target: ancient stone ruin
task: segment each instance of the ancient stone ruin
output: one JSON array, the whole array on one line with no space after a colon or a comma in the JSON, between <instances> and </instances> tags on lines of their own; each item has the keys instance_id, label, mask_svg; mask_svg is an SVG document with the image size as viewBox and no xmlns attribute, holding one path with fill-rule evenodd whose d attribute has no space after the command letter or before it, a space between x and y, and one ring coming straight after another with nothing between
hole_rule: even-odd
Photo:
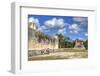
<instances>
[{"instance_id":1,"label":"ancient stone ruin","mask_svg":"<svg viewBox=\"0 0 100 76\"><path fill-rule=\"evenodd\" d=\"M75 40L75 44L74 49L85 49L84 44L83 46L83 41L81 40L77 40L79 39Z\"/></svg>"},{"instance_id":2,"label":"ancient stone ruin","mask_svg":"<svg viewBox=\"0 0 100 76\"><path fill-rule=\"evenodd\" d=\"M47 48L52 49L58 49L58 37L56 36L51 37L47 35L46 35L41 31L38 30L38 26L33 22L29 22L28 27L28 50L36 50L49 49Z\"/></svg>"}]
</instances>

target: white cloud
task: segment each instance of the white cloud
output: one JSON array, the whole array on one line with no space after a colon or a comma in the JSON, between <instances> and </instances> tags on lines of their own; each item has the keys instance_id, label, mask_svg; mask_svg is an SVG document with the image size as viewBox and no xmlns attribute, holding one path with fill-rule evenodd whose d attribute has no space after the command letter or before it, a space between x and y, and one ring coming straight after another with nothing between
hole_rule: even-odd
<instances>
[{"instance_id":1,"label":"white cloud","mask_svg":"<svg viewBox=\"0 0 100 76\"><path fill-rule=\"evenodd\" d=\"M78 24L73 24L69 26L70 32L71 33L77 33L81 30L80 29Z\"/></svg>"},{"instance_id":2,"label":"white cloud","mask_svg":"<svg viewBox=\"0 0 100 76\"><path fill-rule=\"evenodd\" d=\"M62 28L64 29L59 29L58 32L58 34L64 34L62 35L66 34L66 28Z\"/></svg>"},{"instance_id":3,"label":"white cloud","mask_svg":"<svg viewBox=\"0 0 100 76\"><path fill-rule=\"evenodd\" d=\"M46 26L41 26L42 29L46 30L47 29Z\"/></svg>"},{"instance_id":4,"label":"white cloud","mask_svg":"<svg viewBox=\"0 0 100 76\"><path fill-rule=\"evenodd\" d=\"M56 18L54 18L51 20L44 21L46 22L44 24L49 27L54 27L56 23Z\"/></svg>"},{"instance_id":5,"label":"white cloud","mask_svg":"<svg viewBox=\"0 0 100 76\"><path fill-rule=\"evenodd\" d=\"M45 21L44 24L45 25L50 28L59 27L59 28L63 28L64 27L66 23L64 23L64 19L60 18L59 19L55 18L52 18L52 19Z\"/></svg>"},{"instance_id":6,"label":"white cloud","mask_svg":"<svg viewBox=\"0 0 100 76\"><path fill-rule=\"evenodd\" d=\"M70 33L73 33L72 29L71 31L70 29Z\"/></svg>"},{"instance_id":7,"label":"white cloud","mask_svg":"<svg viewBox=\"0 0 100 76\"><path fill-rule=\"evenodd\" d=\"M81 40L85 40L83 38L80 37L77 39Z\"/></svg>"},{"instance_id":8,"label":"white cloud","mask_svg":"<svg viewBox=\"0 0 100 76\"><path fill-rule=\"evenodd\" d=\"M87 21L87 18L85 17L74 17L73 20L79 22Z\"/></svg>"},{"instance_id":9,"label":"white cloud","mask_svg":"<svg viewBox=\"0 0 100 76\"><path fill-rule=\"evenodd\" d=\"M61 18L57 20L56 25L60 26L58 27L63 27L65 24L63 19Z\"/></svg>"},{"instance_id":10,"label":"white cloud","mask_svg":"<svg viewBox=\"0 0 100 76\"><path fill-rule=\"evenodd\" d=\"M46 26L41 26L37 28L39 29L38 30L42 31L42 32L48 29L47 28Z\"/></svg>"},{"instance_id":11,"label":"white cloud","mask_svg":"<svg viewBox=\"0 0 100 76\"><path fill-rule=\"evenodd\" d=\"M30 17L28 21L30 22L34 22L39 21L33 17Z\"/></svg>"},{"instance_id":12,"label":"white cloud","mask_svg":"<svg viewBox=\"0 0 100 76\"><path fill-rule=\"evenodd\" d=\"M81 22L80 25L82 25L87 26L88 24L88 22L84 21L86 22Z\"/></svg>"},{"instance_id":13,"label":"white cloud","mask_svg":"<svg viewBox=\"0 0 100 76\"><path fill-rule=\"evenodd\" d=\"M40 24L38 18L30 17L28 21L29 22L34 22L39 28Z\"/></svg>"},{"instance_id":14,"label":"white cloud","mask_svg":"<svg viewBox=\"0 0 100 76\"><path fill-rule=\"evenodd\" d=\"M63 31L63 29L59 29L58 32L58 34L63 34L64 29Z\"/></svg>"},{"instance_id":15,"label":"white cloud","mask_svg":"<svg viewBox=\"0 0 100 76\"><path fill-rule=\"evenodd\" d=\"M78 31L76 30L74 30L74 33L78 33Z\"/></svg>"},{"instance_id":16,"label":"white cloud","mask_svg":"<svg viewBox=\"0 0 100 76\"><path fill-rule=\"evenodd\" d=\"M83 34L86 36L88 36L88 33Z\"/></svg>"},{"instance_id":17,"label":"white cloud","mask_svg":"<svg viewBox=\"0 0 100 76\"><path fill-rule=\"evenodd\" d=\"M75 17L74 16L73 21L78 22L80 22L80 26L87 26L88 24L88 18L86 17Z\"/></svg>"},{"instance_id":18,"label":"white cloud","mask_svg":"<svg viewBox=\"0 0 100 76\"><path fill-rule=\"evenodd\" d=\"M28 19L28 22L33 22L34 20L34 18L32 17Z\"/></svg>"}]
</instances>

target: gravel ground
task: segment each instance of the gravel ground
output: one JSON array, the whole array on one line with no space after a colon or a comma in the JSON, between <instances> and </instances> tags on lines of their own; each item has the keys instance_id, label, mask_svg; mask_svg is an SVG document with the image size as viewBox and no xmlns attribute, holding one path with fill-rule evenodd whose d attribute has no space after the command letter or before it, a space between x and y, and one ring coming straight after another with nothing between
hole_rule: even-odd
<instances>
[{"instance_id":1,"label":"gravel ground","mask_svg":"<svg viewBox=\"0 0 100 76\"><path fill-rule=\"evenodd\" d=\"M28 58L29 61L36 60L49 60L62 59L69 59L82 58L87 58L88 56L88 52L55 52L57 53L53 53L42 55L33 56Z\"/></svg>"}]
</instances>

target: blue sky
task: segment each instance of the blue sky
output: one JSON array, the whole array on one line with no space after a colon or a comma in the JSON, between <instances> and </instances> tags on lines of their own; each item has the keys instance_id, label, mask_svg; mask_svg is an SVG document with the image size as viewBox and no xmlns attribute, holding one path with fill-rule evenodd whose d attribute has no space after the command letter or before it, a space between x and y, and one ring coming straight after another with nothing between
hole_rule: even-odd
<instances>
[{"instance_id":1,"label":"blue sky","mask_svg":"<svg viewBox=\"0 0 100 76\"><path fill-rule=\"evenodd\" d=\"M59 16L45 15L28 15L28 21L31 22L35 22L38 27L38 31L39 30L46 34L50 36L53 36L57 34L62 34L66 37L70 37L72 41L73 40L78 39L82 40L86 40L88 37L88 17L73 16Z\"/></svg>"}]
</instances>

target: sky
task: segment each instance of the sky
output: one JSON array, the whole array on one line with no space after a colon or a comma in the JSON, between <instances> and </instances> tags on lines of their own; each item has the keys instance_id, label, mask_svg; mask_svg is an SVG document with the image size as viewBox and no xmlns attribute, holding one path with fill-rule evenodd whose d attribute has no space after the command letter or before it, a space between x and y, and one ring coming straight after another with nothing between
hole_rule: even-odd
<instances>
[{"instance_id":1,"label":"sky","mask_svg":"<svg viewBox=\"0 0 100 76\"><path fill-rule=\"evenodd\" d=\"M88 17L73 16L57 16L53 15L55 16L51 15L28 15L28 22L33 22L38 26L38 30L39 30L44 33L50 36L55 36L57 34L61 34L65 36L65 37L69 37L72 41L73 40L77 39L84 40L88 39Z\"/></svg>"}]
</instances>

